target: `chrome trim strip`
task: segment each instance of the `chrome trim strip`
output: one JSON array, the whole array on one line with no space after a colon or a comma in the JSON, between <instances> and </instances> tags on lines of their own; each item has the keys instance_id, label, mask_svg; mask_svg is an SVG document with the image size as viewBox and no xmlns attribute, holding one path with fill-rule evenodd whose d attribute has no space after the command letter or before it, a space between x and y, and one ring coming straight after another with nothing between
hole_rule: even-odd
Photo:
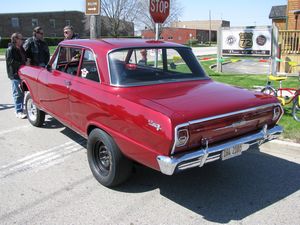
<instances>
[{"instance_id":1,"label":"chrome trim strip","mask_svg":"<svg viewBox=\"0 0 300 225\"><path fill-rule=\"evenodd\" d=\"M211 120L218 119L225 117L231 116L244 113L247 113L251 111L255 111L261 109L267 108L273 106L280 105L280 103L271 103L273 104L269 104L256 107L250 108L243 110L233 112L219 115L197 120L189 121L190 124L194 124L204 122Z\"/></svg>"},{"instance_id":2,"label":"chrome trim strip","mask_svg":"<svg viewBox=\"0 0 300 225\"><path fill-rule=\"evenodd\" d=\"M260 131L251 135L247 135L237 139L229 141L225 143L214 146L209 147L205 150L201 149L195 151L191 153L182 154L178 156L165 156L161 155L157 156L157 161L161 172L167 175L171 175L178 171L183 170L194 167L200 167L209 162L213 160L217 160L220 155L208 157L209 154L217 152L221 154L222 151L228 148L241 144L243 149L241 150L245 151L252 145L257 143L260 144L273 139L280 135L283 131L282 127L278 125L270 129L266 129L266 124L263 129Z\"/></svg>"},{"instance_id":3,"label":"chrome trim strip","mask_svg":"<svg viewBox=\"0 0 300 225\"><path fill-rule=\"evenodd\" d=\"M171 155L173 155L175 151L176 145L177 136L177 132L179 128L203 122L206 122L211 120L218 119L222 118L239 114L246 113L253 111L255 111L266 108L271 107L280 106L283 112L283 109L280 103L271 103L273 104L269 104L251 108L246 109L224 114L222 114L215 116L205 118L196 120L193 120L186 123L180 124L175 127L174 142L171 152ZM280 120L282 116L281 116L278 121ZM281 114L283 115L283 113Z\"/></svg>"}]
</instances>

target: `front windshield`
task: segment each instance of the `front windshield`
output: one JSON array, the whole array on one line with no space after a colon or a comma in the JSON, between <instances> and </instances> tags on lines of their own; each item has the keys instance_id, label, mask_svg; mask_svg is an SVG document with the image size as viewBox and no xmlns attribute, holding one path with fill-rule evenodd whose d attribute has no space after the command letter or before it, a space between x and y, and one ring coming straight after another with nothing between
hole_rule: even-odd
<instances>
[{"instance_id":1,"label":"front windshield","mask_svg":"<svg viewBox=\"0 0 300 225\"><path fill-rule=\"evenodd\" d=\"M137 86L173 82L192 80L209 79L193 54L191 49L187 48L151 48L153 49L145 48L134 48L130 49L125 49L113 51L109 55L109 59L111 82L112 85L121 86Z\"/></svg>"}]
</instances>

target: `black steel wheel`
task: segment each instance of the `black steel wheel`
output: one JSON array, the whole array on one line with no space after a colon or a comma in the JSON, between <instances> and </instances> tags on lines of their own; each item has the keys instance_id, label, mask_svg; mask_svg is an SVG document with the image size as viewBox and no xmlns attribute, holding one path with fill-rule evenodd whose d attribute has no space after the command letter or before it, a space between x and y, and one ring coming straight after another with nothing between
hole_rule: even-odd
<instances>
[{"instance_id":1,"label":"black steel wheel","mask_svg":"<svg viewBox=\"0 0 300 225\"><path fill-rule=\"evenodd\" d=\"M97 128L93 130L90 134L88 138L87 150L87 154L90 168L94 176L98 181L98 182L107 187L111 187L116 186L126 180L130 176L132 168L132 162L124 156L117 145L114 141L111 136L110 136L102 130Z\"/></svg>"}]
</instances>

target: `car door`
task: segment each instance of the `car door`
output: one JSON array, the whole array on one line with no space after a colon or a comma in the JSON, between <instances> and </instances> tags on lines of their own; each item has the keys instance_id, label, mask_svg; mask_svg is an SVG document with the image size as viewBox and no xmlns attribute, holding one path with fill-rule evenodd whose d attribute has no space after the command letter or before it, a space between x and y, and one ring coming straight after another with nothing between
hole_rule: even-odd
<instances>
[{"instance_id":1,"label":"car door","mask_svg":"<svg viewBox=\"0 0 300 225\"><path fill-rule=\"evenodd\" d=\"M79 73L77 77L72 81L72 85L70 88L70 94L69 98L70 104L70 117L72 120L72 127L76 128L79 132L85 133L86 126L89 120L93 117L101 115L102 102L104 102L99 99L105 98L102 93L100 87L100 76L94 53L90 49L85 49L83 53L82 62L80 65Z\"/></svg>"},{"instance_id":2,"label":"car door","mask_svg":"<svg viewBox=\"0 0 300 225\"><path fill-rule=\"evenodd\" d=\"M47 101L49 101L48 105L51 113L63 122L70 124L70 112L69 95L73 80L77 75L79 70L79 66L80 62L82 49L80 48L69 46L61 46L59 52L54 60L53 60L51 72L51 76L48 76L48 97Z\"/></svg>"}]
</instances>

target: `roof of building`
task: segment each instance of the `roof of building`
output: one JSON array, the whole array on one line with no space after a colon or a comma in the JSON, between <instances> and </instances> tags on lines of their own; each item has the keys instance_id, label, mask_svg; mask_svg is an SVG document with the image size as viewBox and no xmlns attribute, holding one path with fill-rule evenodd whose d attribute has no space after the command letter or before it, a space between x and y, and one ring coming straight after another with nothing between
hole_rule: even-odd
<instances>
[{"instance_id":1,"label":"roof of building","mask_svg":"<svg viewBox=\"0 0 300 225\"><path fill-rule=\"evenodd\" d=\"M286 17L287 5L280 5L278 6L272 6L271 13L270 11L269 18L272 19L285 19Z\"/></svg>"}]
</instances>

